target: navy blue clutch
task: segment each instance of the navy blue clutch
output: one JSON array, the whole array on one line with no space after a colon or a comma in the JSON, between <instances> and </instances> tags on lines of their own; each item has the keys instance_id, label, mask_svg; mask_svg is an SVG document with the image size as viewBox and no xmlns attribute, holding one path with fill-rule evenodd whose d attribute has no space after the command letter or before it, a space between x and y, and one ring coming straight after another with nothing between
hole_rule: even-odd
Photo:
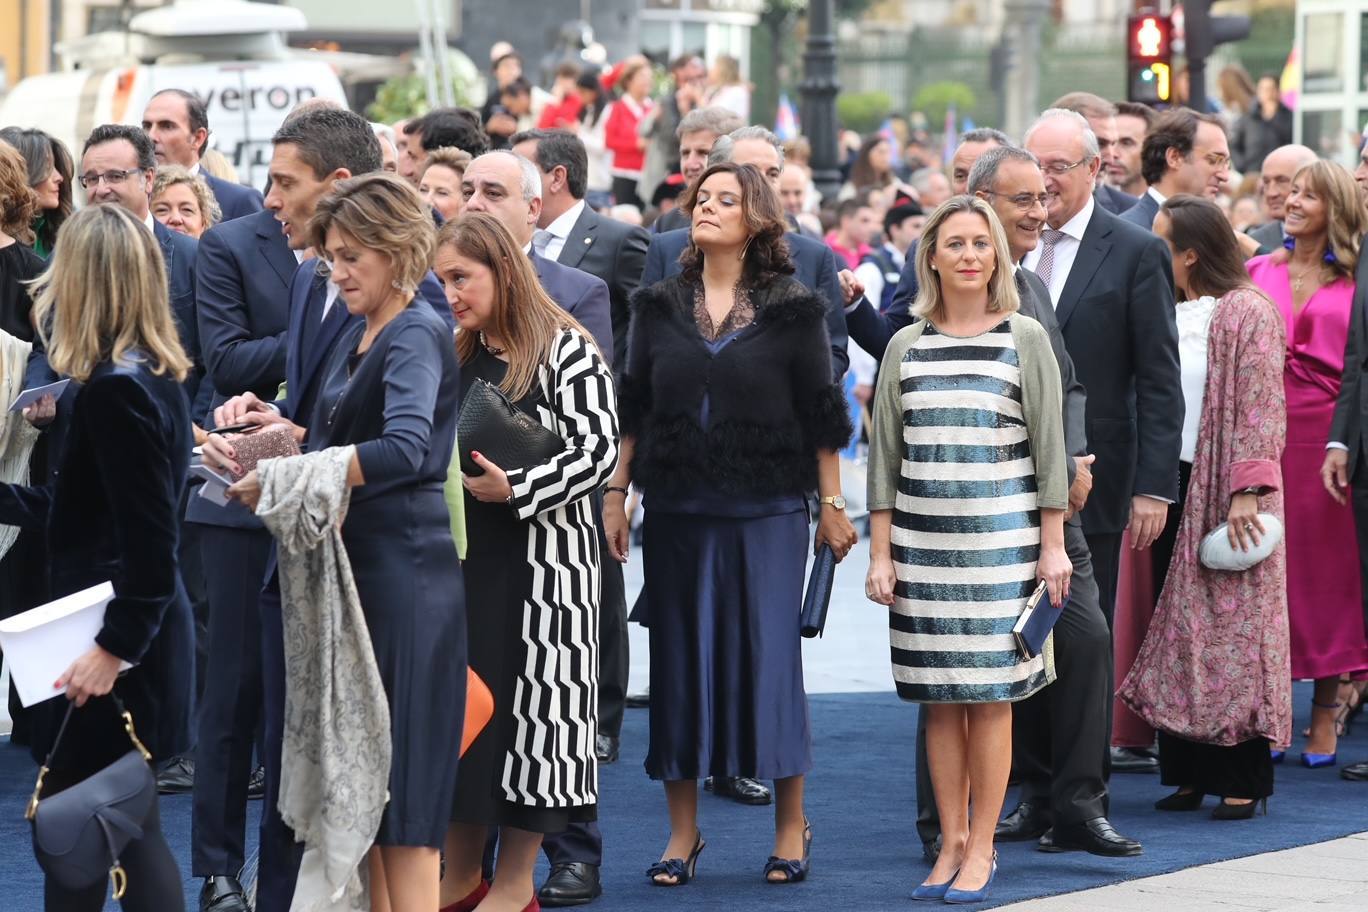
<instances>
[{"instance_id":1,"label":"navy blue clutch","mask_svg":"<svg viewBox=\"0 0 1368 912\"><path fill-rule=\"evenodd\" d=\"M804 596L801 618L801 637L812 638L820 636L823 632L834 584L836 561L833 550L824 542L817 552Z\"/></svg>"},{"instance_id":2,"label":"navy blue clutch","mask_svg":"<svg viewBox=\"0 0 1368 912\"><path fill-rule=\"evenodd\" d=\"M1012 631L1019 652L1027 659L1035 658L1044 649L1044 645L1052 630L1067 605L1067 599L1057 607L1051 603L1045 582L1041 582L1027 603Z\"/></svg>"}]
</instances>

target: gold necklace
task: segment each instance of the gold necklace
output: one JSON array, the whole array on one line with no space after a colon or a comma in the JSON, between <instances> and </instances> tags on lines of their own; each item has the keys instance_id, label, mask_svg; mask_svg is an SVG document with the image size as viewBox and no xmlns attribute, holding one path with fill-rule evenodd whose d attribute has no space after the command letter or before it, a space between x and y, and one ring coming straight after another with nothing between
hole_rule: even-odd
<instances>
[{"instance_id":1,"label":"gold necklace","mask_svg":"<svg viewBox=\"0 0 1368 912\"><path fill-rule=\"evenodd\" d=\"M1303 286L1304 279L1310 274L1314 272L1318 274L1322 265L1318 263L1311 267L1309 267L1299 275L1293 274L1289 262L1289 273L1292 277L1292 286L1295 291L1301 291Z\"/></svg>"}]
</instances>

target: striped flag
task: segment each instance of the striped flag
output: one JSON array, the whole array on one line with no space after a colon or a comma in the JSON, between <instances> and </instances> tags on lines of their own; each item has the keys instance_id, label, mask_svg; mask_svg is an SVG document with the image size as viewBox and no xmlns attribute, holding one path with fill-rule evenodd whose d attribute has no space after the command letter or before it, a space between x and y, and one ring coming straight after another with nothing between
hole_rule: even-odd
<instances>
[{"instance_id":1,"label":"striped flag","mask_svg":"<svg viewBox=\"0 0 1368 912\"><path fill-rule=\"evenodd\" d=\"M781 93L778 105L774 132L782 140L786 141L796 138L799 134L799 126L797 114L794 107L786 93Z\"/></svg>"},{"instance_id":2,"label":"striped flag","mask_svg":"<svg viewBox=\"0 0 1368 912\"><path fill-rule=\"evenodd\" d=\"M956 105L952 102L947 108L944 126L943 153L942 157L943 161L948 162L953 158L954 152L958 144L958 136L957 125L958 119Z\"/></svg>"}]
</instances>

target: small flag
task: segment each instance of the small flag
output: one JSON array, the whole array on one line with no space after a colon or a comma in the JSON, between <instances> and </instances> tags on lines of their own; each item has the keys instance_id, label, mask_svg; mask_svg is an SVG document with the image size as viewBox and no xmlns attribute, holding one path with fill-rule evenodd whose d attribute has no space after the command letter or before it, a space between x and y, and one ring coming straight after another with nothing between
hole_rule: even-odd
<instances>
[{"instance_id":1,"label":"small flag","mask_svg":"<svg viewBox=\"0 0 1368 912\"><path fill-rule=\"evenodd\" d=\"M1301 89L1301 77L1298 48L1294 46L1288 55L1279 83L1281 99L1286 106L1294 110L1296 109Z\"/></svg>"},{"instance_id":2,"label":"small flag","mask_svg":"<svg viewBox=\"0 0 1368 912\"><path fill-rule=\"evenodd\" d=\"M957 108L953 102L947 108L944 126L943 153L942 160L948 162L952 159L958 143L957 120Z\"/></svg>"},{"instance_id":3,"label":"small flag","mask_svg":"<svg viewBox=\"0 0 1368 912\"><path fill-rule=\"evenodd\" d=\"M775 134L782 140L786 141L796 138L799 134L799 127L797 114L794 107L786 93L781 93L778 106L775 124Z\"/></svg>"},{"instance_id":4,"label":"small flag","mask_svg":"<svg viewBox=\"0 0 1368 912\"><path fill-rule=\"evenodd\" d=\"M894 128L892 118L886 118L877 134L888 143L891 154L891 165L896 169L902 166L902 153L901 144Z\"/></svg>"}]
</instances>

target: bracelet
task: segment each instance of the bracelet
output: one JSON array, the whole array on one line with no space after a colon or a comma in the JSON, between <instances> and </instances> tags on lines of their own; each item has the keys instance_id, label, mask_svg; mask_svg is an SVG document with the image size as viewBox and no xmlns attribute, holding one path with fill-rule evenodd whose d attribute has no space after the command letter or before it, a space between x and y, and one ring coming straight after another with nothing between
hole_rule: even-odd
<instances>
[{"instance_id":1,"label":"bracelet","mask_svg":"<svg viewBox=\"0 0 1368 912\"><path fill-rule=\"evenodd\" d=\"M627 488L619 486L607 486L605 489L605 495L609 493L621 493L625 498L630 494Z\"/></svg>"}]
</instances>

